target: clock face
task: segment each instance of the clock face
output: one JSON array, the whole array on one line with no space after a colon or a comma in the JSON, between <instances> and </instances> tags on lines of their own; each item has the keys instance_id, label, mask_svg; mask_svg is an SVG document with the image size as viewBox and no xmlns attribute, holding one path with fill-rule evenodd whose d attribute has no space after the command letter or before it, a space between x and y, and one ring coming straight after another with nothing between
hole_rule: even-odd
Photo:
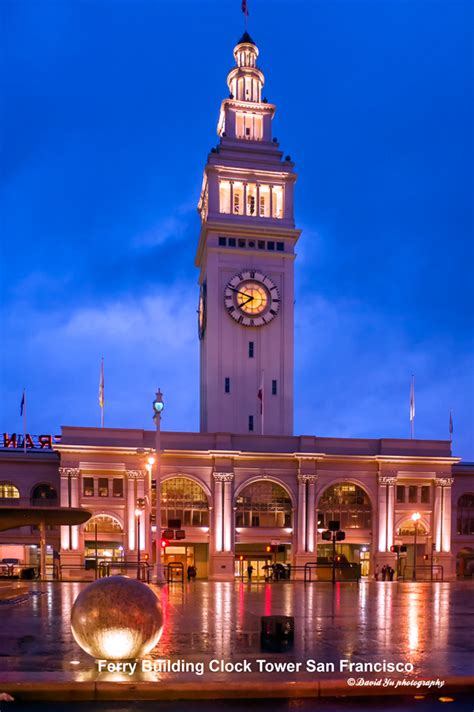
<instances>
[{"instance_id":1,"label":"clock face","mask_svg":"<svg viewBox=\"0 0 474 712\"><path fill-rule=\"evenodd\" d=\"M224 301L225 307L231 317L240 324L244 326L262 326L268 323L277 315L280 305L280 298L278 289L271 279L260 271L248 269L236 274L227 285L224 291Z\"/></svg>"},{"instance_id":2,"label":"clock face","mask_svg":"<svg viewBox=\"0 0 474 712\"><path fill-rule=\"evenodd\" d=\"M199 338L201 341L204 337L206 325L206 308L207 286L205 282L201 284L200 291L198 309L198 328Z\"/></svg>"}]
</instances>

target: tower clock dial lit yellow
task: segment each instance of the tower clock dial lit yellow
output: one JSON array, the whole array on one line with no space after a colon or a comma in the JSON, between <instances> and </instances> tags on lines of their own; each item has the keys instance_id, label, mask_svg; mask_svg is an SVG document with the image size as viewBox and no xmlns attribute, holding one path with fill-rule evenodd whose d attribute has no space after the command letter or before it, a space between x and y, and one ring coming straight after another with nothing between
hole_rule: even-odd
<instances>
[{"instance_id":1,"label":"tower clock dial lit yellow","mask_svg":"<svg viewBox=\"0 0 474 712\"><path fill-rule=\"evenodd\" d=\"M224 301L225 307L231 317L240 324L244 326L262 326L270 322L279 313L280 299L278 289L271 279L261 272L248 269L236 274L224 289Z\"/></svg>"}]
</instances>

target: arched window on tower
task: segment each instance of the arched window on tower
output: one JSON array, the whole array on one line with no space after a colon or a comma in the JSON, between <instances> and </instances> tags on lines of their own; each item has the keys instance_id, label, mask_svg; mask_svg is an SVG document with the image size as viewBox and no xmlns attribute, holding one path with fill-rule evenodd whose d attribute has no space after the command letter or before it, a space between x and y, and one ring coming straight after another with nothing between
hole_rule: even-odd
<instances>
[{"instance_id":1,"label":"arched window on tower","mask_svg":"<svg viewBox=\"0 0 474 712\"><path fill-rule=\"evenodd\" d=\"M230 213L230 196L231 192L230 187L230 181L219 181L219 209L221 213Z\"/></svg>"},{"instance_id":2,"label":"arched window on tower","mask_svg":"<svg viewBox=\"0 0 474 712\"><path fill-rule=\"evenodd\" d=\"M20 499L20 492L16 486L9 482L0 482L0 499Z\"/></svg>"}]
</instances>

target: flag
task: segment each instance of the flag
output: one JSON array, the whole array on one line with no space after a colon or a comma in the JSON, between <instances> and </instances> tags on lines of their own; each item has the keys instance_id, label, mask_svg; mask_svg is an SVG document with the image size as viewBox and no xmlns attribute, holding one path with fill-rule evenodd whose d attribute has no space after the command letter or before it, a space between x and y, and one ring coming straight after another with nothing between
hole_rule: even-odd
<instances>
[{"instance_id":1,"label":"flag","mask_svg":"<svg viewBox=\"0 0 474 712\"><path fill-rule=\"evenodd\" d=\"M100 375L98 398L99 396L99 404L102 409L104 406L104 360L102 357L101 364Z\"/></svg>"},{"instance_id":2,"label":"flag","mask_svg":"<svg viewBox=\"0 0 474 712\"><path fill-rule=\"evenodd\" d=\"M260 386L257 394L258 398L260 401L260 413L262 416L263 412L263 408L264 390L264 373L262 370Z\"/></svg>"},{"instance_id":3,"label":"flag","mask_svg":"<svg viewBox=\"0 0 474 712\"><path fill-rule=\"evenodd\" d=\"M20 405L20 416L22 416L24 411L25 405L25 391L23 391L22 397Z\"/></svg>"},{"instance_id":4,"label":"flag","mask_svg":"<svg viewBox=\"0 0 474 712\"><path fill-rule=\"evenodd\" d=\"M248 16L249 14L248 9L247 0L242 0L242 11L245 16Z\"/></svg>"},{"instance_id":5,"label":"flag","mask_svg":"<svg viewBox=\"0 0 474 712\"><path fill-rule=\"evenodd\" d=\"M410 420L413 424L413 422L415 418L415 401L414 380L414 376L412 376L412 380L410 390Z\"/></svg>"},{"instance_id":6,"label":"flag","mask_svg":"<svg viewBox=\"0 0 474 712\"><path fill-rule=\"evenodd\" d=\"M449 431L451 437L453 433L453 419L452 410L450 410L449 425Z\"/></svg>"}]
</instances>

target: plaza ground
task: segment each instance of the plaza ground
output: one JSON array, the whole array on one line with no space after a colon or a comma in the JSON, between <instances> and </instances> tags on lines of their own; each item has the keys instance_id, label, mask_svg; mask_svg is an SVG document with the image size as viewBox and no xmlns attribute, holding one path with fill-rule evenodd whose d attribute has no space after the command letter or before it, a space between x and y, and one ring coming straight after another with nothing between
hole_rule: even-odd
<instances>
[{"instance_id":1,"label":"plaza ground","mask_svg":"<svg viewBox=\"0 0 474 712\"><path fill-rule=\"evenodd\" d=\"M81 650L74 640L70 628L70 613L75 599L86 583L38 583L0 584L2 624L0 631L0 686L20 699L33 695L36 688L41 699L48 699L141 698L164 697L168 699L202 697L303 697L335 694L360 695L364 690L346 684L351 675L337 671L339 660L346 659L352 662L400 662L413 664L413 673L367 674L354 675L368 680L383 677L416 681L445 680L447 685L438 689L410 688L397 694L442 696L447 689L474 694L472 667L474 648L472 621L474 610L474 585L470 582L444 582L422 583L370 582L337 584L333 591L331 584L214 582L196 581L184 585L174 584L160 590L165 619L164 630L158 647L146 657L151 660L169 659L204 663L205 671L201 676L192 672L160 673L137 672L132 677L122 673L99 673L94 660ZM260 646L260 623L263 615L289 615L295 618L295 638L293 650L285 653L262 653ZM336 673L306 672L304 664L298 673L256 672L256 661L263 658L271 662L316 660L336 663ZM249 673L208 672L208 663L214 659L234 662L248 660L254 670ZM395 692L375 687L370 693L382 694ZM11 595L17 590L18 602Z\"/></svg>"}]
</instances>

